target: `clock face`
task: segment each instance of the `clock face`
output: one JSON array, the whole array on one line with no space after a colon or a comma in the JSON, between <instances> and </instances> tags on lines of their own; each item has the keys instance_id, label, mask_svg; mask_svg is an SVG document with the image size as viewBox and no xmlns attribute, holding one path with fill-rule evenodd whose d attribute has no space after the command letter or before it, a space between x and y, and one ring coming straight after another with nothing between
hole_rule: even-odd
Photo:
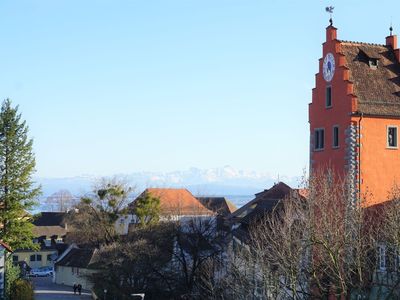
<instances>
[{"instance_id":1,"label":"clock face","mask_svg":"<svg viewBox=\"0 0 400 300\"><path fill-rule=\"evenodd\" d=\"M323 76L325 80L325 81L330 82L332 79L334 75L335 69L335 62L334 57L332 53L328 53L325 57L323 63Z\"/></svg>"}]
</instances>

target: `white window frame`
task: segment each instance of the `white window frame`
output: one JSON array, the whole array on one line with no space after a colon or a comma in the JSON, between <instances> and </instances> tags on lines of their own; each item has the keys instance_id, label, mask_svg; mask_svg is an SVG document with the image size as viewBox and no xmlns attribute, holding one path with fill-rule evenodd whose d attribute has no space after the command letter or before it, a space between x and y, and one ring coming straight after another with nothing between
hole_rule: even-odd
<instances>
[{"instance_id":1,"label":"white window frame","mask_svg":"<svg viewBox=\"0 0 400 300\"><path fill-rule=\"evenodd\" d=\"M339 125L334 125L332 129L332 148L337 149L340 147L340 129ZM335 129L337 129L337 145L335 145Z\"/></svg>"},{"instance_id":2,"label":"white window frame","mask_svg":"<svg viewBox=\"0 0 400 300\"><path fill-rule=\"evenodd\" d=\"M325 129L323 128L315 128L314 131L314 151L320 151L324 150L325 146ZM321 132L323 132L322 147L318 147L321 145L317 145L317 135ZM321 144L321 136L318 137L319 144Z\"/></svg>"},{"instance_id":3,"label":"white window frame","mask_svg":"<svg viewBox=\"0 0 400 300\"><path fill-rule=\"evenodd\" d=\"M325 108L332 108L332 102L333 104L332 97L332 87L333 86L330 85L326 86L325 91ZM328 88L330 91L330 105L328 105Z\"/></svg>"},{"instance_id":4,"label":"white window frame","mask_svg":"<svg viewBox=\"0 0 400 300\"><path fill-rule=\"evenodd\" d=\"M386 147L389 149L398 149L398 126L394 125L388 125L386 128ZM391 129L394 128L395 130L395 146L390 146L389 143L389 130Z\"/></svg>"}]
</instances>

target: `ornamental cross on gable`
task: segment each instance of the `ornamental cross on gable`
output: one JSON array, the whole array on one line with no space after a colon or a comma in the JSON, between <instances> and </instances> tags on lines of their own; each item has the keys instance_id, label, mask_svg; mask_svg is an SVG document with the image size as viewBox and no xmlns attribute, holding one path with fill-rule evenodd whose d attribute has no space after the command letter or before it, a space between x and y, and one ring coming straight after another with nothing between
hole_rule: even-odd
<instances>
[{"instance_id":1,"label":"ornamental cross on gable","mask_svg":"<svg viewBox=\"0 0 400 300\"><path fill-rule=\"evenodd\" d=\"M328 6L330 7L326 7L325 10L327 12L330 14L330 18L329 20L331 27L333 24L332 18L334 7L332 6Z\"/></svg>"}]
</instances>

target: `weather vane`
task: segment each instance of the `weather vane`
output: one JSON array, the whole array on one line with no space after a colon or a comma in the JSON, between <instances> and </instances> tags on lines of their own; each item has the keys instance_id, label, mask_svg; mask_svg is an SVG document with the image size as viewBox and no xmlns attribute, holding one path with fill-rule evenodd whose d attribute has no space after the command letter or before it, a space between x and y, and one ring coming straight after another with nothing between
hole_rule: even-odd
<instances>
[{"instance_id":1,"label":"weather vane","mask_svg":"<svg viewBox=\"0 0 400 300\"><path fill-rule=\"evenodd\" d=\"M331 27L333 24L332 16L334 8L333 6L330 6L325 8L326 12L328 12L330 14L330 18L329 20Z\"/></svg>"}]
</instances>

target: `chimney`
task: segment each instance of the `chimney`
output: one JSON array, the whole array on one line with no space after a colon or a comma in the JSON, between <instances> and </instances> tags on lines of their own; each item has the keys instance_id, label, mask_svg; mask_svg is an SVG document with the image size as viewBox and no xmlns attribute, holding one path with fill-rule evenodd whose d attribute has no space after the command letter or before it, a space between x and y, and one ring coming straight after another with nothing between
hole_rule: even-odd
<instances>
[{"instance_id":1,"label":"chimney","mask_svg":"<svg viewBox=\"0 0 400 300\"><path fill-rule=\"evenodd\" d=\"M397 49L397 35L391 35L386 37L386 45L388 46L392 46L393 49Z\"/></svg>"},{"instance_id":2,"label":"chimney","mask_svg":"<svg viewBox=\"0 0 400 300\"><path fill-rule=\"evenodd\" d=\"M393 48L395 55L396 58L399 63L400 61L400 50L398 49L397 40L397 35L392 35L391 33L391 35L386 37L386 46L391 46Z\"/></svg>"},{"instance_id":3,"label":"chimney","mask_svg":"<svg viewBox=\"0 0 400 300\"><path fill-rule=\"evenodd\" d=\"M326 28L326 39L327 43L329 41L336 40L337 36L337 28L336 28L331 25Z\"/></svg>"}]
</instances>

